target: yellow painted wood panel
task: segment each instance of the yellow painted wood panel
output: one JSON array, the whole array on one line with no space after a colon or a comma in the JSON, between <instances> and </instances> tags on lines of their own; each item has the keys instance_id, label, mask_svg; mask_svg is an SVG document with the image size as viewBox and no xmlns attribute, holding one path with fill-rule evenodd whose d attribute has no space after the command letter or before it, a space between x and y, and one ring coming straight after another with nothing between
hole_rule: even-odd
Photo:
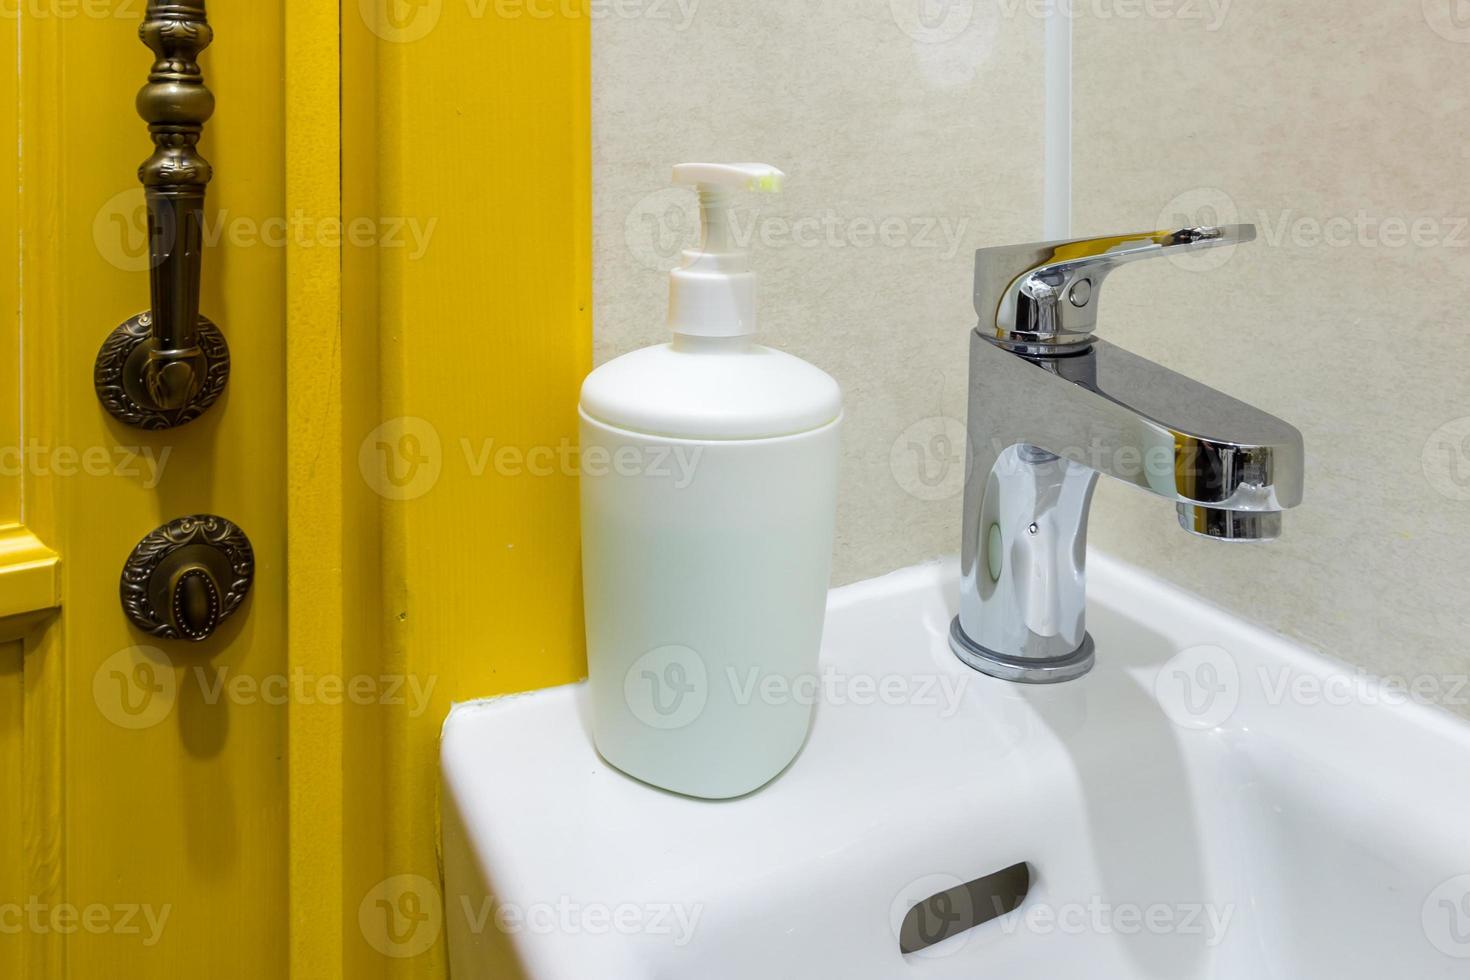
<instances>
[{"instance_id":1,"label":"yellow painted wood panel","mask_svg":"<svg viewBox=\"0 0 1470 980\"><path fill-rule=\"evenodd\" d=\"M0 24L0 63L8 67L0 73L0 524L22 522L21 499L23 468L21 417L21 357L19 307L20 302L19 143L19 75L11 66L17 65L19 21L3 20Z\"/></svg>"},{"instance_id":2,"label":"yellow painted wood panel","mask_svg":"<svg viewBox=\"0 0 1470 980\"><path fill-rule=\"evenodd\" d=\"M25 499L27 522L64 556L63 617L27 655L28 782L39 788L27 820L32 879L54 879L53 906L106 909L102 928L65 935L65 976L79 980L166 976L273 977L286 973L287 894L286 707L260 692L263 680L286 676L284 419L285 255L292 234L285 208L282 0L210 6L217 39L203 61L220 105L202 146L217 170L210 194L204 311L224 327L235 366L229 392L208 416L187 428L164 434L139 433L107 418L91 387L92 362L108 330L148 304L136 169L150 146L132 102L152 59L136 37L142 4L108 7L109 17L28 15L2 23L20 30L22 132L20 225L25 236L20 316L25 348L26 432L44 438L51 464ZM149 653L147 640L128 627L117 602L117 576L133 544L165 520L205 510L239 521L253 539L258 561L257 585L242 614L207 644ZM28 976L62 976L55 930L36 943L49 958ZM79 468L68 462L90 452L99 465Z\"/></svg>"},{"instance_id":3,"label":"yellow painted wood panel","mask_svg":"<svg viewBox=\"0 0 1470 980\"><path fill-rule=\"evenodd\" d=\"M38 485L55 466L55 457L45 436L50 431L44 426L26 426L23 409L24 349L21 326L21 295L22 191L21 180L20 73L13 68L0 73L0 188L0 620L53 607L60 601L59 558L25 524L27 487ZM0 23L0 64L15 66L19 63L20 20L5 20Z\"/></svg>"},{"instance_id":4,"label":"yellow painted wood panel","mask_svg":"<svg viewBox=\"0 0 1470 980\"><path fill-rule=\"evenodd\" d=\"M24 759L24 665L22 644L18 641L0 642L0 843L5 858L0 861L0 977L24 977L24 955L26 944L19 934L29 889L25 873L23 806L21 801L26 791Z\"/></svg>"},{"instance_id":5,"label":"yellow painted wood panel","mask_svg":"<svg viewBox=\"0 0 1470 980\"><path fill-rule=\"evenodd\" d=\"M58 606L61 597L59 557L24 526L18 524L0 525L0 620Z\"/></svg>"}]
</instances>

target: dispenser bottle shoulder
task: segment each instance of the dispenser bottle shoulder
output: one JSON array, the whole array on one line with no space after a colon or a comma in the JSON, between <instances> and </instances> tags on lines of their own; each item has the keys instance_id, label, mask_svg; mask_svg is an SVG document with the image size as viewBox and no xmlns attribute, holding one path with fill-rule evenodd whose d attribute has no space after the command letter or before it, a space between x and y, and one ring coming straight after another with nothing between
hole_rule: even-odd
<instances>
[{"instance_id":1,"label":"dispenser bottle shoulder","mask_svg":"<svg viewBox=\"0 0 1470 980\"><path fill-rule=\"evenodd\" d=\"M581 410L594 421L639 433L697 440L732 440L771 438L813 431L835 421L842 415L841 392L836 381L819 368L792 355L752 343L739 352L681 350L671 343L638 350L602 365L587 378L582 389Z\"/></svg>"}]
</instances>

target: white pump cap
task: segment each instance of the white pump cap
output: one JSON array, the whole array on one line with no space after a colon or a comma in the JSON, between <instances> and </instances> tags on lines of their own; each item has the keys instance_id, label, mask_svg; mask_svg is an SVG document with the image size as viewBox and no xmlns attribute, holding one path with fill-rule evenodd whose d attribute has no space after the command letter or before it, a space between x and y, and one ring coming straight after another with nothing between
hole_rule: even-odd
<instances>
[{"instance_id":1,"label":"white pump cap","mask_svg":"<svg viewBox=\"0 0 1470 980\"><path fill-rule=\"evenodd\" d=\"M731 201L736 190L778 192L785 175L779 170L766 164L682 164L674 168L674 183L696 186L699 191L702 227L701 248L684 252L685 264L671 273L669 324L674 334L695 337L747 337L756 334L756 275L749 270L748 255L732 238L730 222Z\"/></svg>"}]
</instances>

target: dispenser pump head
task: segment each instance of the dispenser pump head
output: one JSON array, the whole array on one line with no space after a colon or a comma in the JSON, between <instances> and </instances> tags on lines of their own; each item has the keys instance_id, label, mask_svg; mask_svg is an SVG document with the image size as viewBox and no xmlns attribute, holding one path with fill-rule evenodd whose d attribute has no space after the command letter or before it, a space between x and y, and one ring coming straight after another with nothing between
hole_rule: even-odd
<instances>
[{"instance_id":1,"label":"dispenser pump head","mask_svg":"<svg viewBox=\"0 0 1470 980\"><path fill-rule=\"evenodd\" d=\"M695 186L699 193L702 228L700 248L684 252L684 264L671 273L669 324L674 334L689 337L750 337L756 333L756 275L749 270L748 254L736 240L731 220L731 203L737 190L778 192L785 175L774 167L763 164L695 164L682 164L674 168L674 183Z\"/></svg>"}]
</instances>

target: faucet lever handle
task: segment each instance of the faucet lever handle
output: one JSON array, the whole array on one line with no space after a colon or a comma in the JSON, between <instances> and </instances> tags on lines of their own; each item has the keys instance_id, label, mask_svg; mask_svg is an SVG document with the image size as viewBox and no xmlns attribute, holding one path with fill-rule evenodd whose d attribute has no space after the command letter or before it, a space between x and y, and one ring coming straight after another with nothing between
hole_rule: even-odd
<instances>
[{"instance_id":1,"label":"faucet lever handle","mask_svg":"<svg viewBox=\"0 0 1470 980\"><path fill-rule=\"evenodd\" d=\"M975 300L981 334L1007 348L1038 355L1073 353L1090 345L1097 322L1098 297L1103 280L1118 266L1143 259L1170 256L1199 249L1247 243L1257 238L1254 224L1153 231L1113 236L980 249L976 255Z\"/></svg>"}]
</instances>

